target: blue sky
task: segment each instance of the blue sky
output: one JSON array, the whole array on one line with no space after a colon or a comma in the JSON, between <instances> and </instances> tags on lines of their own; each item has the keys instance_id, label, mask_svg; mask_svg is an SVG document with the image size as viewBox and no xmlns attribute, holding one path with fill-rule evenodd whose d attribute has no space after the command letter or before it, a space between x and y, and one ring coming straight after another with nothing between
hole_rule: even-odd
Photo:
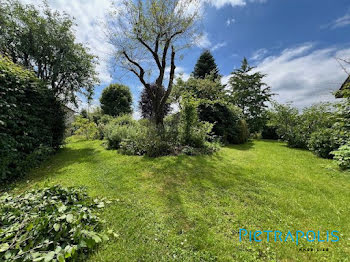
<instances>
[{"instance_id":1,"label":"blue sky","mask_svg":"<svg viewBox=\"0 0 350 262\"><path fill-rule=\"evenodd\" d=\"M243 57L247 57L249 62L259 70L267 74L265 81L276 95L275 99L280 102L293 101L296 106L300 108L322 101L329 101L334 100L331 92L337 89L346 78L346 74L342 69L335 58L350 58L350 2L346 0L202 0L203 13L203 36L196 46L185 52L184 60L177 60L177 74L181 73L185 79L190 74L201 52L205 49L211 49L223 77L222 82L226 83L231 72L239 66ZM69 13L76 18L77 26L76 32L78 41L82 42L91 47L92 51L101 58L98 70L102 84L97 87L93 105L98 105L98 99L103 88L110 83L118 82L130 86L135 100L135 110L142 85L131 75L126 75L110 63L110 48L102 31L101 24L106 16L110 5L109 0L77 0L73 1L63 0L50 0L49 3L52 8ZM38 2L33 0L21 0L27 3L33 3ZM84 101L81 106L85 106Z\"/></svg>"}]
</instances>

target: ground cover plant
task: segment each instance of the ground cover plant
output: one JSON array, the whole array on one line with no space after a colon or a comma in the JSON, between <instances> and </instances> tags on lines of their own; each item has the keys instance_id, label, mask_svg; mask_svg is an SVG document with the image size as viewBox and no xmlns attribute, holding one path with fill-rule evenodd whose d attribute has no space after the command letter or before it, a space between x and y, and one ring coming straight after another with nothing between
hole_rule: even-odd
<instances>
[{"instance_id":1,"label":"ground cover plant","mask_svg":"<svg viewBox=\"0 0 350 262\"><path fill-rule=\"evenodd\" d=\"M72 138L64 149L38 169L33 170L22 182L17 183L11 193L16 194L32 188L41 188L58 184L65 186L85 186L90 197L103 197L116 200L101 213L101 219L106 220L106 227L114 231L117 237L102 244L88 261L268 261L344 261L350 254L348 243L350 232L349 222L350 176L348 171L341 172L333 161L320 158L305 150L289 148L283 142L263 141L255 140L242 145L229 146L210 156L172 156L157 158L121 155L114 150L105 150L102 141L83 141ZM340 242L310 243L301 238L299 245L291 241L285 243L272 241L259 243L246 241L239 242L239 228L250 230L308 231L313 230L323 232L334 230L339 230ZM329 252L300 252L298 248L328 248Z\"/></svg>"},{"instance_id":2,"label":"ground cover plant","mask_svg":"<svg viewBox=\"0 0 350 262\"><path fill-rule=\"evenodd\" d=\"M107 235L99 232L102 228L102 224L96 213L96 209L104 207L104 202L96 199L95 202L87 196L84 190L71 188L63 188L59 186L29 191L19 195L14 196L6 193L0 196L0 261L76 261L85 258L89 250L93 248L104 240L108 240Z\"/></svg>"}]
</instances>

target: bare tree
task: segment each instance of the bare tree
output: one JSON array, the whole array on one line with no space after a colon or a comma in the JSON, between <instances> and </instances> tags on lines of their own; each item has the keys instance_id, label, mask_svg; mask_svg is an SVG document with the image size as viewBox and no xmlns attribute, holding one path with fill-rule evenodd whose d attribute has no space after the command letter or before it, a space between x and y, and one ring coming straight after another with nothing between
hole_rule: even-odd
<instances>
[{"instance_id":1,"label":"bare tree","mask_svg":"<svg viewBox=\"0 0 350 262\"><path fill-rule=\"evenodd\" d=\"M121 4L114 3L114 8L107 25L110 43L116 48L115 57L118 65L122 68L136 75L145 88L151 93L152 105L152 120L158 125L163 125L164 112L164 108L171 92L176 68L175 62L176 56L180 50L187 48L194 43L198 36L199 0L139 0L135 2L128 0L122 0ZM155 78L154 85L146 79L147 75L150 78ZM163 88L165 82L167 82L167 87L165 92L157 92Z\"/></svg>"}]
</instances>

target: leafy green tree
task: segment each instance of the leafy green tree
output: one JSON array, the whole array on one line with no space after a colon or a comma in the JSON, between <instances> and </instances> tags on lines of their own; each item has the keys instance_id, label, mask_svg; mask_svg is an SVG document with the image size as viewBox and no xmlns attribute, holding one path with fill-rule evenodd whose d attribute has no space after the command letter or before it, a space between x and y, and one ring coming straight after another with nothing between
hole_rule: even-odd
<instances>
[{"instance_id":1,"label":"leafy green tree","mask_svg":"<svg viewBox=\"0 0 350 262\"><path fill-rule=\"evenodd\" d=\"M22 65L31 70L35 71L37 77L45 81L48 86L52 89L55 95L65 102L71 102L76 103L76 93L80 93L90 98L92 97L95 84L98 82L95 69L96 61L95 57L89 53L89 49L79 43L77 43L73 29L74 24L71 17L52 10L45 4L43 9L38 9L32 5L25 5L16 0L0 0L0 54L7 56L15 63Z\"/></svg>"},{"instance_id":2,"label":"leafy green tree","mask_svg":"<svg viewBox=\"0 0 350 262\"><path fill-rule=\"evenodd\" d=\"M194 43L198 34L197 25L198 11L193 9L196 0L161 0L131 1L125 0L115 6L115 11L108 22L110 42L116 49L116 59L119 66L135 75L146 89L150 91L152 102L152 120L158 126L163 127L164 111L164 107L167 102L172 90L175 73L175 58L179 51ZM167 87L163 95L158 95L152 91L151 85L145 78L146 75L157 75L154 83L158 88L154 90L159 90L164 86L164 82L167 82Z\"/></svg>"},{"instance_id":3,"label":"leafy green tree","mask_svg":"<svg viewBox=\"0 0 350 262\"><path fill-rule=\"evenodd\" d=\"M241 67L233 72L229 81L229 85L231 89L231 101L240 108L241 108L246 119L251 132L259 132L263 127L266 121L266 110L267 106L266 103L270 101L271 96L274 95L270 92L270 88L261 80L266 76L258 72L253 73L252 71L254 67L249 66L248 62L246 58L244 58Z\"/></svg>"},{"instance_id":4,"label":"leafy green tree","mask_svg":"<svg viewBox=\"0 0 350 262\"><path fill-rule=\"evenodd\" d=\"M113 116L119 116L119 115L132 113L132 96L129 88L126 86L118 84L112 84L103 90L102 95L100 99L101 107L104 113Z\"/></svg>"},{"instance_id":5,"label":"leafy green tree","mask_svg":"<svg viewBox=\"0 0 350 262\"><path fill-rule=\"evenodd\" d=\"M298 124L299 120L299 113L297 108L293 107L289 104L280 104L276 102L271 103L273 106L271 110L268 114L269 116L268 126L277 128L276 129L276 131L279 137L285 141L289 141L291 137L293 137L295 133L295 130Z\"/></svg>"},{"instance_id":6,"label":"leafy green tree","mask_svg":"<svg viewBox=\"0 0 350 262\"><path fill-rule=\"evenodd\" d=\"M207 76L211 74L212 74L213 78L213 79L217 79L220 77L218 68L214 58L210 52L209 50L205 50L201 55L198 60L195 66L193 73L194 78L199 78L203 79Z\"/></svg>"}]
</instances>

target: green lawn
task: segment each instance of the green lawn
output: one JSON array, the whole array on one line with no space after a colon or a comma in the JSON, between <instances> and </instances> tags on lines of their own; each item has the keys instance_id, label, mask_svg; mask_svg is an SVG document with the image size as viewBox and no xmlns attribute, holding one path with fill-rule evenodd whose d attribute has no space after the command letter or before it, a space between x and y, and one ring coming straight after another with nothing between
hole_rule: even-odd
<instances>
[{"instance_id":1,"label":"green lawn","mask_svg":"<svg viewBox=\"0 0 350 262\"><path fill-rule=\"evenodd\" d=\"M115 199L101 214L106 223L106 227L118 233L119 237L101 245L95 253L89 257L91 261L251 261L259 260L266 261L349 261L350 253L350 172L339 172L332 161L318 158L308 151L287 148L283 143L267 141L254 141L244 145L227 147L212 156L189 157L185 156L152 159L144 157L126 156L103 149L101 141L82 141L72 140L56 155L17 184L13 192L56 184L67 186L86 186L90 195ZM273 236L267 244L266 239L260 243L245 241L239 242L239 228L250 230L280 230L285 236L289 230L295 235L296 230L322 232L322 240L326 231L339 230L340 241L336 243L309 243L303 238L297 247L295 242L275 243ZM299 252L299 247L329 248L329 252Z\"/></svg>"}]
</instances>

